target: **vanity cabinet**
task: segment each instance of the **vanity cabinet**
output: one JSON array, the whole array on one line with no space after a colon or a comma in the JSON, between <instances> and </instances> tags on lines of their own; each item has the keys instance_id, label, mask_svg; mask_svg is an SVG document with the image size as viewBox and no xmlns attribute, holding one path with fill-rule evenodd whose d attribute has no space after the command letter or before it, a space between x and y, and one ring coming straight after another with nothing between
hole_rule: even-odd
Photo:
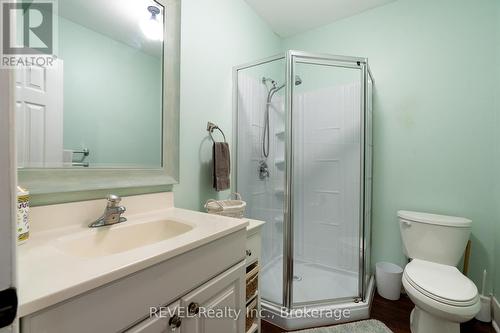
<instances>
[{"instance_id":1,"label":"vanity cabinet","mask_svg":"<svg viewBox=\"0 0 500 333\"><path fill-rule=\"evenodd\" d=\"M247 236L246 251L245 249L246 255L246 260L249 265L255 262L260 260L261 250L261 241L260 226L247 232Z\"/></svg>"},{"instance_id":2,"label":"vanity cabinet","mask_svg":"<svg viewBox=\"0 0 500 333\"><path fill-rule=\"evenodd\" d=\"M242 229L212 242L154 265L146 267L140 271L63 301L55 305L28 315L21 318L21 333L86 333L90 332L109 333L121 332L134 333L162 333L171 331L173 316L168 314L162 317L150 316L151 308L166 307L177 310L179 325L174 332L187 333L245 333L245 249L246 231ZM224 309L224 306L241 312L237 320L232 319L222 320L218 318L212 319L209 315L203 316L208 310Z\"/></svg>"},{"instance_id":3,"label":"vanity cabinet","mask_svg":"<svg viewBox=\"0 0 500 333\"><path fill-rule=\"evenodd\" d=\"M201 333L242 332L243 322L245 316L244 289L244 271L245 263L242 262L188 294L169 306L158 309L158 316L153 316L125 331L125 333L161 333L168 332L191 333Z\"/></svg>"},{"instance_id":4,"label":"vanity cabinet","mask_svg":"<svg viewBox=\"0 0 500 333\"><path fill-rule=\"evenodd\" d=\"M185 296L181 300L181 305L183 309L187 309L188 315L183 321L181 327L181 333L200 333L243 332L244 321L245 317L245 291L244 287L245 281L245 263L243 262L233 268Z\"/></svg>"}]
</instances>

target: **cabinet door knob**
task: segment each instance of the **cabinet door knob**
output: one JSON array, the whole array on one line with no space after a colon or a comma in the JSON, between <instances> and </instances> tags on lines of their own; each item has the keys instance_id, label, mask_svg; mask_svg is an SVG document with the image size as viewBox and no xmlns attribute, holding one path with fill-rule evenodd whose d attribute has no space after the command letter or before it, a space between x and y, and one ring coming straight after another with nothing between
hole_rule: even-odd
<instances>
[{"instance_id":1,"label":"cabinet door knob","mask_svg":"<svg viewBox=\"0 0 500 333\"><path fill-rule=\"evenodd\" d=\"M199 304L195 302L191 302L188 306L188 310L189 314L194 315L198 314L200 309Z\"/></svg>"},{"instance_id":2,"label":"cabinet door knob","mask_svg":"<svg viewBox=\"0 0 500 333\"><path fill-rule=\"evenodd\" d=\"M246 252L246 254L249 258L252 254L252 251L247 249Z\"/></svg>"},{"instance_id":3,"label":"cabinet door knob","mask_svg":"<svg viewBox=\"0 0 500 333\"><path fill-rule=\"evenodd\" d=\"M170 327L172 331L174 331L181 326L182 322L182 319L177 315L175 315L171 317L169 321L169 327Z\"/></svg>"}]
</instances>

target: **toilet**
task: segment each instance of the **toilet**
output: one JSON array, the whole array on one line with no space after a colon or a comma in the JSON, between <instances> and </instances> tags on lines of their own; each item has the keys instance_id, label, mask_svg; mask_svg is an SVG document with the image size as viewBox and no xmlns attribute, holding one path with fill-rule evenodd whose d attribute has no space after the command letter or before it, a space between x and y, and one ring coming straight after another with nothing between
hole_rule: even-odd
<instances>
[{"instance_id":1,"label":"toilet","mask_svg":"<svg viewBox=\"0 0 500 333\"><path fill-rule=\"evenodd\" d=\"M464 218L408 211L398 211L398 215L404 253L412 261L405 267L402 279L403 286L408 295L415 305L410 317L411 333L460 333L460 323L471 320L480 310L480 301L477 288L474 283L460 272L456 267L463 253L470 235L472 221Z\"/></svg>"}]
</instances>

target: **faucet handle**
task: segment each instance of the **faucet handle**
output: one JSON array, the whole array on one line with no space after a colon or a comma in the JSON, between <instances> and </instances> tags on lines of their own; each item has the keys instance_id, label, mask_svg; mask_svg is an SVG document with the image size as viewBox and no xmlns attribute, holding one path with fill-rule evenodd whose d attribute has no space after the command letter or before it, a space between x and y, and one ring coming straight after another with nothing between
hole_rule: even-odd
<instances>
[{"instance_id":1,"label":"faucet handle","mask_svg":"<svg viewBox=\"0 0 500 333\"><path fill-rule=\"evenodd\" d=\"M107 205L109 208L116 207L121 201L122 200L120 196L112 194L109 194L107 197L107 201L108 201Z\"/></svg>"}]
</instances>

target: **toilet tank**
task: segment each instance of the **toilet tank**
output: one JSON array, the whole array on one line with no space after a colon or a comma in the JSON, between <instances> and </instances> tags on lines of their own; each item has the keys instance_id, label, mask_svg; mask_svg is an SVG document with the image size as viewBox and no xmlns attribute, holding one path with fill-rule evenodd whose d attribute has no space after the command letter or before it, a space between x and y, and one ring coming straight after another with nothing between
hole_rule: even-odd
<instances>
[{"instance_id":1,"label":"toilet tank","mask_svg":"<svg viewBox=\"0 0 500 333\"><path fill-rule=\"evenodd\" d=\"M408 257L414 259L420 259L428 261L447 265L456 266L463 254L470 236L472 221L465 218L432 214L426 213L407 211L398 211L398 215L404 253Z\"/></svg>"}]
</instances>

